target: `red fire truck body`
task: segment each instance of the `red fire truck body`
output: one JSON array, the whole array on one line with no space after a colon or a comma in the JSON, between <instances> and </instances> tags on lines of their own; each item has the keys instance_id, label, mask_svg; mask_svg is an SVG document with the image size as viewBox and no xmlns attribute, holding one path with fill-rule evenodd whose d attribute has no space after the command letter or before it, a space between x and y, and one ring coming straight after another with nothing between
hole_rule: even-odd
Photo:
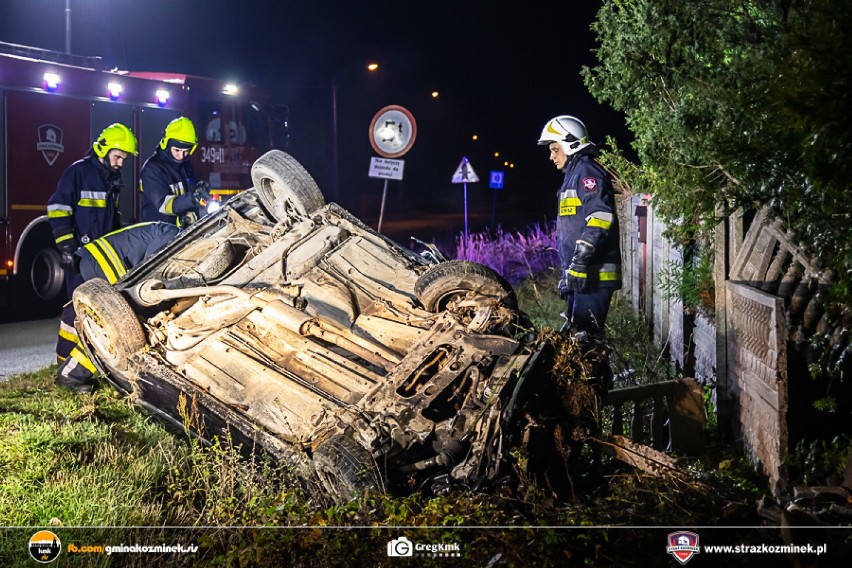
<instances>
[{"instance_id":1,"label":"red fire truck body","mask_svg":"<svg viewBox=\"0 0 852 568\"><path fill-rule=\"evenodd\" d=\"M46 215L46 204L65 168L88 153L96 136L108 125L119 121L132 129L137 137L139 155L128 160L122 170L125 186L119 201L124 226L139 219L139 175L142 164L153 153L168 122L179 116L188 116L195 124L200 142L191 159L198 179L206 180L222 199L251 186L250 167L254 160L278 142L286 141L285 121L275 120L267 110L267 98L247 85L237 86L207 78L169 73L140 73L101 70L99 58L75 56L0 42L0 310L25 306L35 314L54 313L65 299L63 275Z\"/></svg>"}]
</instances>

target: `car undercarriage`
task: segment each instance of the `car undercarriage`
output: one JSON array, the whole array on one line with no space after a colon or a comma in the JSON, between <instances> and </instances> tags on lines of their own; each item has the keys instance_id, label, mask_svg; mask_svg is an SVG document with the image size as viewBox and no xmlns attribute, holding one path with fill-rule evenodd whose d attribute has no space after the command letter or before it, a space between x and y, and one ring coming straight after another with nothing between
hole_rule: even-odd
<instances>
[{"instance_id":1,"label":"car undercarriage","mask_svg":"<svg viewBox=\"0 0 852 568\"><path fill-rule=\"evenodd\" d=\"M274 150L254 163L253 186L181 233L173 242L111 286L101 279L85 282L73 295L80 335L93 361L110 382L146 408L175 425L186 425L187 403L200 415L191 430L205 440L228 433L246 448L260 448L342 500L363 489L397 490L441 479L473 488L497 479L523 429L525 404L552 391L548 345L537 338L520 309L511 286L488 267L462 260L435 262L434 255L415 254L372 230L336 204L326 204L312 177L291 156Z\"/></svg>"}]
</instances>

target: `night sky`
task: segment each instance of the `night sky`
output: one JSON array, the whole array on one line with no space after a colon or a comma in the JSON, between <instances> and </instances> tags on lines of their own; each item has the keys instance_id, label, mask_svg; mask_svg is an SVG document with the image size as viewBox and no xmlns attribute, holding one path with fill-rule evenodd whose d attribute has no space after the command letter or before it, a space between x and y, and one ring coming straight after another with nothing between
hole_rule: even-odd
<instances>
[{"instance_id":1,"label":"night sky","mask_svg":"<svg viewBox=\"0 0 852 568\"><path fill-rule=\"evenodd\" d=\"M367 131L373 115L386 104L399 104L411 110L418 124L417 140L405 159L405 180L390 183L388 219L462 211L461 186L448 183L462 156L467 156L483 182L468 186L472 231L490 223L494 192L488 188L488 170L506 170L506 188L497 194L496 223L512 229L554 215L554 193L562 179L536 141L545 120L557 114L573 114L586 122L593 141L602 142L607 134L616 136L622 148L631 142L621 115L591 98L579 75L580 66L593 64L594 37L589 27L601 2L527 2L511 4L480 1L363 1L355 2L228 0L71 0L72 52L83 55L100 55L107 67L141 71L172 71L254 83L290 108L291 153L301 161L328 195L331 190L332 125L331 82L337 76L341 203L366 220L378 216L377 205L383 182L366 177L372 152ZM65 48L65 0L1 0L0 5L0 40L61 51ZM364 68L370 60L381 64L378 72L370 75ZM514 170L501 167L504 158L515 164ZM499 163L492 155L501 152Z\"/></svg>"}]
</instances>

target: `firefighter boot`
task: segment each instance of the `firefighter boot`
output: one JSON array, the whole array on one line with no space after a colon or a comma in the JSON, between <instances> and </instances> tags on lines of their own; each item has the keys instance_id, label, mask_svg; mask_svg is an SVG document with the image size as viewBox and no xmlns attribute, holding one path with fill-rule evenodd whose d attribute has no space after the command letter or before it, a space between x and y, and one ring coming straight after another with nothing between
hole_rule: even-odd
<instances>
[{"instance_id":1,"label":"firefighter boot","mask_svg":"<svg viewBox=\"0 0 852 568\"><path fill-rule=\"evenodd\" d=\"M54 381L55 385L68 388L79 394L85 394L90 393L93 389L93 373L83 364L74 357L76 348L70 356L61 363Z\"/></svg>"}]
</instances>

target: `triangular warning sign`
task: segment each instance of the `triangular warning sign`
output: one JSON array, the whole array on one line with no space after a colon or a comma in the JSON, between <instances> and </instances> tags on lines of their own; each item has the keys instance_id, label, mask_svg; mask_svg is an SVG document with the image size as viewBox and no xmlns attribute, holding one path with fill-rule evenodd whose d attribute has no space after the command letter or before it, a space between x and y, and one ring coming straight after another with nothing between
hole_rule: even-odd
<instances>
[{"instance_id":1,"label":"triangular warning sign","mask_svg":"<svg viewBox=\"0 0 852 568\"><path fill-rule=\"evenodd\" d=\"M460 183L472 183L479 182L479 178L466 157L463 157L452 178L451 183L457 184Z\"/></svg>"}]
</instances>

